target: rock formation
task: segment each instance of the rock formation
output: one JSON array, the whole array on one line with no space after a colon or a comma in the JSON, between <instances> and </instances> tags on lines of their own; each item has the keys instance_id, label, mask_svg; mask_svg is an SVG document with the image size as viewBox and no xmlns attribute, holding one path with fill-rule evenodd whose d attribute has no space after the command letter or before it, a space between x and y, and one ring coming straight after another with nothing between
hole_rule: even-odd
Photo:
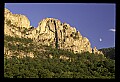
<instances>
[{"instance_id":1,"label":"rock formation","mask_svg":"<svg viewBox=\"0 0 120 82\"><path fill-rule=\"evenodd\" d=\"M90 41L85 37L82 36L79 31L77 31L75 27L71 27L69 24L65 23L61 23L60 20L53 18L46 18L41 21L38 23L38 27L36 28L31 28L30 23L30 22L26 16L17 14L12 14L9 10L5 8L4 17L5 17L4 24L4 34L6 34L12 36L17 36L21 38L22 37L26 38L30 38L38 44L39 44L55 47L60 49L64 49L72 51L75 53L87 52L87 51L91 53L92 53L92 50ZM93 48L94 52L93 53L102 54L102 52L98 51L95 46L94 50Z\"/></svg>"},{"instance_id":2,"label":"rock formation","mask_svg":"<svg viewBox=\"0 0 120 82\"><path fill-rule=\"evenodd\" d=\"M11 25L18 27L24 28L22 27L29 28L30 26L30 22L28 18L24 15L18 14L12 14L9 10L5 8L5 16L4 14L5 18L5 22L7 22L11 23Z\"/></svg>"},{"instance_id":3,"label":"rock formation","mask_svg":"<svg viewBox=\"0 0 120 82\"><path fill-rule=\"evenodd\" d=\"M103 54L102 51L98 51L96 47L93 48L94 54Z\"/></svg>"}]
</instances>

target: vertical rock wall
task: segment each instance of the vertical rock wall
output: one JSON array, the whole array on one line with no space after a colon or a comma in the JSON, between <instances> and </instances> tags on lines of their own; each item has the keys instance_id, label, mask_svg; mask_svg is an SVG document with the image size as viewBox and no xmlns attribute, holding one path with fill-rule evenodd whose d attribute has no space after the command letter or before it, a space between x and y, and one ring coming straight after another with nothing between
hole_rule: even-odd
<instances>
[{"instance_id":1,"label":"vertical rock wall","mask_svg":"<svg viewBox=\"0 0 120 82\"><path fill-rule=\"evenodd\" d=\"M50 45L57 48L69 50L73 51L75 53L87 52L87 51L91 53L92 53L92 51L91 44L89 40L85 37L82 36L79 31L77 31L75 27L71 27L69 24L65 23L61 23L60 20L53 18L46 18L41 21L38 23L38 27L37 28L29 29L31 28L30 26L30 22L26 16L24 15L16 14L12 14L9 10L5 8L4 17L5 17L4 22L5 23L4 26L4 33L9 35L11 36L15 36L15 34L20 37L30 38L34 40L37 43L39 43L43 45L47 45L50 46ZM102 52L98 51L95 46L95 48L93 50L94 51L93 53L102 54ZM24 36L23 34L24 31Z\"/></svg>"}]
</instances>

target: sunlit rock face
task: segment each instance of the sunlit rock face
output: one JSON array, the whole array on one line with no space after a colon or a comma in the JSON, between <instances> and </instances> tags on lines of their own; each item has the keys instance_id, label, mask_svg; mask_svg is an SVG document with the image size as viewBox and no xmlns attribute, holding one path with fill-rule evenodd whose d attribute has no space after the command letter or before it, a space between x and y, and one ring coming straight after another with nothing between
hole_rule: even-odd
<instances>
[{"instance_id":1,"label":"sunlit rock face","mask_svg":"<svg viewBox=\"0 0 120 82\"><path fill-rule=\"evenodd\" d=\"M79 31L77 31L75 27L71 27L69 24L65 23L61 23L60 20L52 18L46 18L39 22L38 27L36 29L40 32L38 33L42 35L38 37L42 37L38 39L40 40L44 40L45 45L47 43L49 45L55 46L56 47L57 45L57 48L70 50L75 52L76 53L81 52L79 53L83 52L87 52L87 51L91 53L92 53L92 50L91 45L88 39L87 38L82 36Z\"/></svg>"},{"instance_id":2,"label":"sunlit rock face","mask_svg":"<svg viewBox=\"0 0 120 82\"><path fill-rule=\"evenodd\" d=\"M102 51L98 51L96 47L93 48L94 54L103 54Z\"/></svg>"},{"instance_id":3,"label":"sunlit rock face","mask_svg":"<svg viewBox=\"0 0 120 82\"><path fill-rule=\"evenodd\" d=\"M14 14L11 12L9 12L11 11L5 8L4 11L4 34L12 36L15 36L24 37L24 34L21 33L23 29L25 29L26 27L26 29L30 28L30 22L28 18L24 15L18 14Z\"/></svg>"},{"instance_id":4,"label":"sunlit rock face","mask_svg":"<svg viewBox=\"0 0 120 82\"><path fill-rule=\"evenodd\" d=\"M16 14L12 14L9 10L5 8L4 17L5 17L4 22L4 34L6 34L12 36L16 36L21 37L34 39L32 40L36 42L36 44L40 44L50 46L55 47L59 49L63 49L67 50L72 51L75 53L78 53L87 52L87 51L91 53L93 52L94 53L100 54L103 52L99 52L95 47L92 52L91 44L87 37L83 37L79 31L77 31L75 27L71 27L69 24L65 23L61 23L61 21L57 19L53 18L46 18L40 21L38 24L37 28L31 28L30 23L30 22L26 16L24 15Z\"/></svg>"},{"instance_id":5,"label":"sunlit rock face","mask_svg":"<svg viewBox=\"0 0 120 82\"><path fill-rule=\"evenodd\" d=\"M28 18L24 15L18 14L12 14L12 12L11 12L7 9L5 7L4 17L5 15L5 22L9 22L8 21L14 26L19 27L23 28L21 27L29 28L30 26L30 22Z\"/></svg>"}]
</instances>

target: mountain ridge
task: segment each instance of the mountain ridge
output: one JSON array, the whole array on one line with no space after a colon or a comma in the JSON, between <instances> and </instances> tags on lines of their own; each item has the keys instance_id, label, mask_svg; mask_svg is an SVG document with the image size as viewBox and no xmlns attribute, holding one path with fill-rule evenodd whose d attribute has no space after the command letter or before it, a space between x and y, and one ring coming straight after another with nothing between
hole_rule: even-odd
<instances>
[{"instance_id":1,"label":"mountain ridge","mask_svg":"<svg viewBox=\"0 0 120 82\"><path fill-rule=\"evenodd\" d=\"M100 50L99 52L95 46L92 50L91 46L91 43L90 43L88 38L82 36L79 31L77 31L75 27L71 27L69 24L65 23L61 23L61 21L57 19L53 18L46 18L42 20L38 23L38 27L36 28L35 28L32 26L30 26L30 22L28 18L24 15L18 14L11 14L13 13L9 10L5 8L4 17L5 17L4 26L4 33L5 35L9 35L13 37L17 37L16 36L20 38L28 38L32 39L35 43L39 45L40 44L44 45L51 46L54 48L63 49L67 50L72 51L75 53L90 52L90 53L103 54Z\"/></svg>"},{"instance_id":2,"label":"mountain ridge","mask_svg":"<svg viewBox=\"0 0 120 82\"><path fill-rule=\"evenodd\" d=\"M12 14L9 10L5 10L4 29L4 78L71 78L92 79L115 79L115 60L110 59L104 56L106 55L102 54L99 53L103 53L96 48L92 49L88 38L82 36L79 31L75 30L77 29L72 27L69 24L65 23L61 23L58 19L50 18L46 18L40 21L37 28L32 27L34 26L28 26L31 24L26 16ZM83 50L85 51L80 51Z\"/></svg>"}]
</instances>

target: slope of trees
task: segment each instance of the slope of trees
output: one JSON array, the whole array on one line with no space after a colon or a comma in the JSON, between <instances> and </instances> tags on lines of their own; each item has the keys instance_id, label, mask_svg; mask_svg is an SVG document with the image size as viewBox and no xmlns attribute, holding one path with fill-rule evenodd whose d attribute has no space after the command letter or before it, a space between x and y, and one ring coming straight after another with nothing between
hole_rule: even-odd
<instances>
[{"instance_id":1,"label":"slope of trees","mask_svg":"<svg viewBox=\"0 0 120 82\"><path fill-rule=\"evenodd\" d=\"M4 59L4 77L7 78L93 78L104 79L108 79L115 78L115 61L113 60L107 59L103 61L98 61L89 54L85 54L88 55L86 59L84 56L81 56L81 58L77 59L74 61L70 62L66 60L61 60L57 58L49 59L51 58L46 59L38 58L32 58L28 57L19 59L19 58L14 57L10 59ZM99 60L99 57L98 58Z\"/></svg>"},{"instance_id":2,"label":"slope of trees","mask_svg":"<svg viewBox=\"0 0 120 82\"><path fill-rule=\"evenodd\" d=\"M115 47L109 47L111 48L108 48L98 49L103 52L106 57L111 59L115 59Z\"/></svg>"},{"instance_id":3,"label":"slope of trees","mask_svg":"<svg viewBox=\"0 0 120 82\"><path fill-rule=\"evenodd\" d=\"M64 50L53 48L50 46L35 46L31 39L30 38L28 42L28 39L14 38L9 36L5 36L4 40L5 44L4 43L5 47L9 47L9 48L11 47L7 45L9 41L10 42L20 42L27 45L29 43L30 43L29 46L22 46L23 49L24 47L23 51L30 50L28 51L34 52L35 57L34 58L26 57L22 58L18 58L15 56L9 59L5 57L4 60L4 77L7 78L81 78L85 79L88 78L104 79L115 79L115 60L110 59L106 58L102 55L95 54L87 52L83 53L80 54L80 53L75 54L72 52L65 50ZM63 55L70 58L67 60L59 59L61 55ZM16 50L17 46L15 44L14 47L11 48L11 50ZM39 48L41 49L43 48L46 50L44 51L40 51L36 50ZM50 53L53 57L54 58L49 58Z\"/></svg>"}]
</instances>

